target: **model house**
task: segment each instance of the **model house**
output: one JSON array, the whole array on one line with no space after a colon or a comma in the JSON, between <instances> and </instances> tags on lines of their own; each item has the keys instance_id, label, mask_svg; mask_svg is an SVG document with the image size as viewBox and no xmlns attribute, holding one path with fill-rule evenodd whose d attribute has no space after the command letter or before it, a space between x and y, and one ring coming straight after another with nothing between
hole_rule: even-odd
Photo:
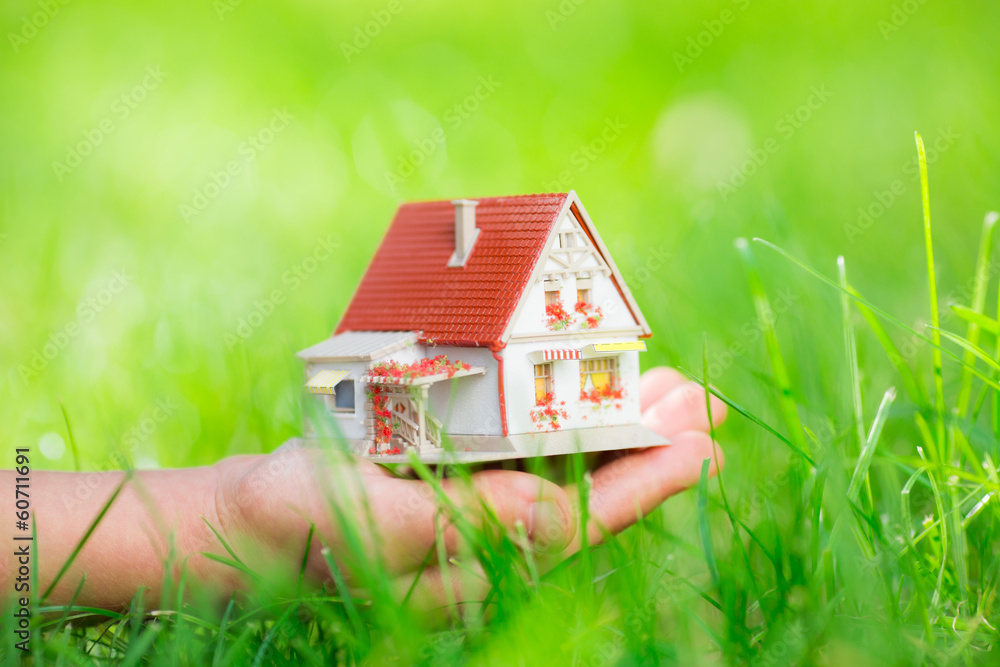
<instances>
[{"instance_id":1,"label":"model house","mask_svg":"<svg viewBox=\"0 0 1000 667\"><path fill-rule=\"evenodd\" d=\"M381 457L405 456L410 448L429 461L450 450L474 459L530 456L666 444L663 439L640 426L638 387L640 360L650 329L576 193L564 193L409 203L400 207L333 336L297 354L306 366L305 390L314 402L306 412L305 438L331 434L345 438L358 453Z\"/></svg>"}]
</instances>

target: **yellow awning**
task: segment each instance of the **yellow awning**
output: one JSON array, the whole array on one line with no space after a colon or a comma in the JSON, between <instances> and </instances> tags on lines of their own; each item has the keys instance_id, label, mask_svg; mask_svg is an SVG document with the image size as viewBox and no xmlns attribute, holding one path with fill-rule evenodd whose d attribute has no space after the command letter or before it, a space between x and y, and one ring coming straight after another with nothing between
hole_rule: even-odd
<instances>
[{"instance_id":1,"label":"yellow awning","mask_svg":"<svg viewBox=\"0 0 1000 667\"><path fill-rule=\"evenodd\" d=\"M594 344L594 352L600 352L636 351L646 351L646 346L644 341L636 341L632 342L622 342L612 343Z\"/></svg>"},{"instance_id":2,"label":"yellow awning","mask_svg":"<svg viewBox=\"0 0 1000 667\"><path fill-rule=\"evenodd\" d=\"M335 395L334 387L348 375L350 371L342 370L322 370L312 377L305 385L309 392L316 394Z\"/></svg>"}]
</instances>

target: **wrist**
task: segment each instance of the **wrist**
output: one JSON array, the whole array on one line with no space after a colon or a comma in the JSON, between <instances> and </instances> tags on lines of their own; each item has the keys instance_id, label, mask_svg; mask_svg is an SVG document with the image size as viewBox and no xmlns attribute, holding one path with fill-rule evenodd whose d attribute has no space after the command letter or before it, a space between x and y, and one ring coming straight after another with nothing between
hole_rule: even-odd
<instances>
[{"instance_id":1,"label":"wrist","mask_svg":"<svg viewBox=\"0 0 1000 667\"><path fill-rule=\"evenodd\" d=\"M241 475L240 460L250 459L255 457L242 456L223 460L214 465L200 469L205 477L200 484L202 491L198 496L193 511L187 514L188 519L184 531L188 538L188 566L199 578L220 588L223 594L228 595L243 583L239 571L230 566L212 559L204 554L213 554L228 559L233 558L226 547L233 548L241 531L245 531L245 522L239 500L233 496Z\"/></svg>"}]
</instances>

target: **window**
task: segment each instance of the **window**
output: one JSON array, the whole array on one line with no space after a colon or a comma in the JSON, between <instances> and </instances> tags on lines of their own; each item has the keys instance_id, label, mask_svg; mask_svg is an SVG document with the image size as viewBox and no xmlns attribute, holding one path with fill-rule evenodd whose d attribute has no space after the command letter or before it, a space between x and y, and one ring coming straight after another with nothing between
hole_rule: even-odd
<instances>
[{"instance_id":1,"label":"window","mask_svg":"<svg viewBox=\"0 0 1000 667\"><path fill-rule=\"evenodd\" d=\"M581 302L589 304L591 303L590 296L590 289L583 289L577 288L577 302Z\"/></svg>"},{"instance_id":2,"label":"window","mask_svg":"<svg viewBox=\"0 0 1000 667\"><path fill-rule=\"evenodd\" d=\"M581 391L588 391L595 388L600 391L609 391L617 388L617 359L613 357L603 357L592 359L580 360L580 373Z\"/></svg>"},{"instance_id":3,"label":"window","mask_svg":"<svg viewBox=\"0 0 1000 667\"><path fill-rule=\"evenodd\" d=\"M552 392L552 363L534 364L535 392L535 397L536 405L544 403L547 395Z\"/></svg>"},{"instance_id":4,"label":"window","mask_svg":"<svg viewBox=\"0 0 1000 667\"><path fill-rule=\"evenodd\" d=\"M327 403L330 410L337 413L349 413L353 414L355 411L355 385L354 380L343 380L334 387L334 396L327 396Z\"/></svg>"},{"instance_id":5,"label":"window","mask_svg":"<svg viewBox=\"0 0 1000 667\"><path fill-rule=\"evenodd\" d=\"M576 247L577 243L576 244L577 239L575 230L568 232L559 232L559 244L561 248L571 248Z\"/></svg>"},{"instance_id":6,"label":"window","mask_svg":"<svg viewBox=\"0 0 1000 667\"><path fill-rule=\"evenodd\" d=\"M560 292L557 290L545 291L545 304L548 305L559 303L560 299Z\"/></svg>"}]
</instances>

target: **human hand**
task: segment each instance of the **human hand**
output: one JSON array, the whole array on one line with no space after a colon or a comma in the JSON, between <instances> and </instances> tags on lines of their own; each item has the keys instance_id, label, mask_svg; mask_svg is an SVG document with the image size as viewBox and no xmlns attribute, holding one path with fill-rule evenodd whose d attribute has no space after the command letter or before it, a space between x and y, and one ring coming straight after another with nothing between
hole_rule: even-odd
<instances>
[{"instance_id":1,"label":"human hand","mask_svg":"<svg viewBox=\"0 0 1000 667\"><path fill-rule=\"evenodd\" d=\"M435 545L441 530L448 556L458 556L463 550L463 537L454 520L444 525L441 501L427 482L398 478L381 466L364 459L304 448L260 456L233 457L217 464L218 478L216 504L221 535L233 542L242 558L263 563L300 562L311 524L315 525L314 542L310 547L306 572L319 581L331 576L321 549L324 543L352 583L366 563L351 563L345 520L356 526L367 554L380 559L405 592ZM710 474L714 474L723 457L710 438L704 390L672 369L654 368L643 375L639 384L643 424L673 442L668 446L614 453L614 460L593 471L589 500L588 543L598 543L606 532L620 532L673 495L697 483L704 459L712 459ZM564 558L579 550L583 536L579 530L578 493L572 486L562 487L535 475L509 470L487 470L471 475L471 488L460 480L444 479L442 488L463 519L474 523L484 521L483 502L504 528L514 534L520 523L533 549L547 556L548 563ZM430 566L421 571L417 597L430 605L445 603L445 587L454 585L438 567ZM725 420L726 405L713 396L711 406L715 426ZM477 599L467 585L461 590L465 599Z\"/></svg>"}]
</instances>

